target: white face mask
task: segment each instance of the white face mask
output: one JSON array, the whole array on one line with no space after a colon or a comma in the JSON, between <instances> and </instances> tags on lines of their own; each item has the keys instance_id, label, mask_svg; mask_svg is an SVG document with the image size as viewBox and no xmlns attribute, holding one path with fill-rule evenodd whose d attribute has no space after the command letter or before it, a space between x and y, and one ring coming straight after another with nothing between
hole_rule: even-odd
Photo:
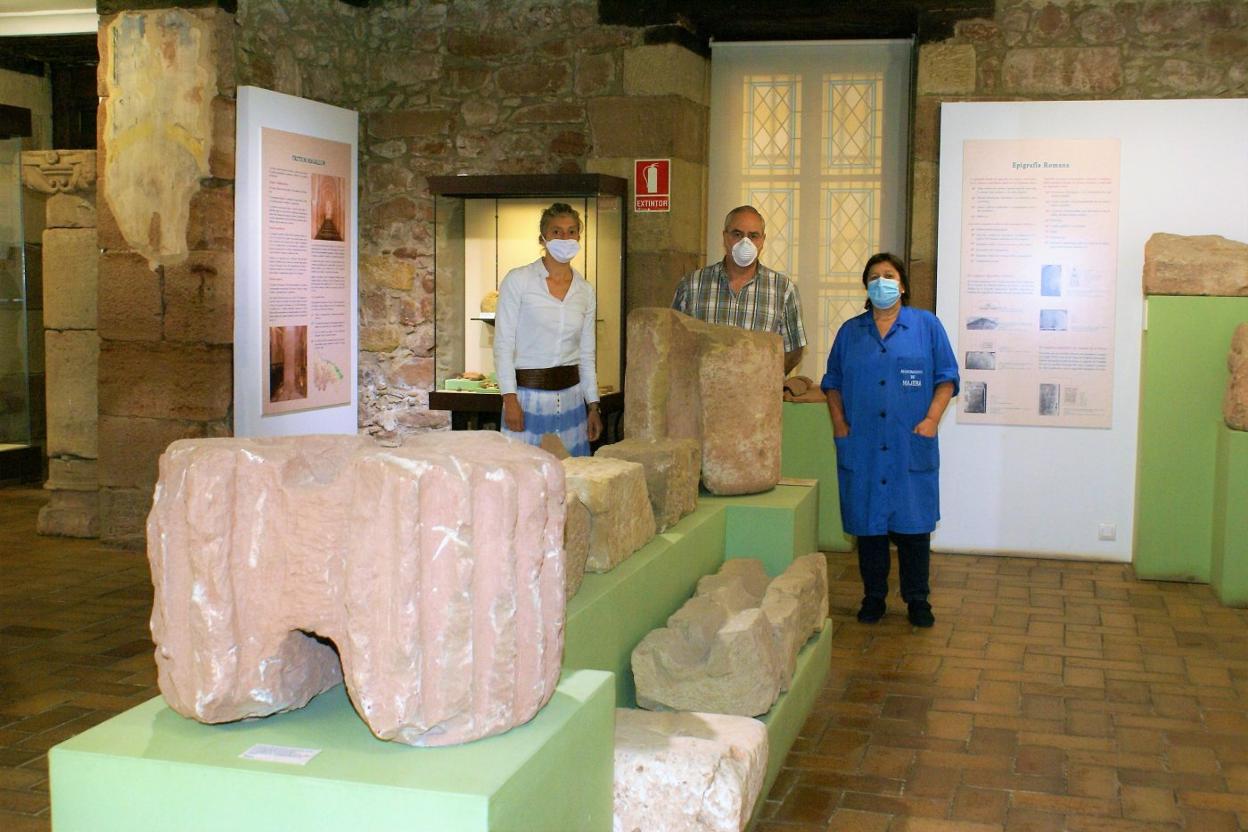
<instances>
[{"instance_id":1,"label":"white face mask","mask_svg":"<svg viewBox=\"0 0 1248 832\"><path fill-rule=\"evenodd\" d=\"M544 240L545 247L550 255L558 262L563 263L567 263L574 259L580 251L580 245L578 240L570 239L555 239L551 240Z\"/></svg>"},{"instance_id":2,"label":"white face mask","mask_svg":"<svg viewBox=\"0 0 1248 832\"><path fill-rule=\"evenodd\" d=\"M758 256L758 250L754 243L748 237L744 237L732 246L731 253L732 259L739 267L744 268L752 264Z\"/></svg>"}]
</instances>

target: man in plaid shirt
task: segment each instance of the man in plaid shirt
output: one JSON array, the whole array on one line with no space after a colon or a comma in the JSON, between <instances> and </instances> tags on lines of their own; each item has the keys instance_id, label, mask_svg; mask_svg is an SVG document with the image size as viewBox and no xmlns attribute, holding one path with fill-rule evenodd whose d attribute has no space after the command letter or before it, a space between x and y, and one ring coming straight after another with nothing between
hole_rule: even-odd
<instances>
[{"instance_id":1,"label":"man in plaid shirt","mask_svg":"<svg viewBox=\"0 0 1248 832\"><path fill-rule=\"evenodd\" d=\"M672 304L673 309L711 323L777 333L783 338L785 375L800 363L806 341L797 286L786 277L760 264L757 259L765 244L765 220L753 206L745 205L734 209L726 216L723 233L724 259L686 275L679 281Z\"/></svg>"}]
</instances>

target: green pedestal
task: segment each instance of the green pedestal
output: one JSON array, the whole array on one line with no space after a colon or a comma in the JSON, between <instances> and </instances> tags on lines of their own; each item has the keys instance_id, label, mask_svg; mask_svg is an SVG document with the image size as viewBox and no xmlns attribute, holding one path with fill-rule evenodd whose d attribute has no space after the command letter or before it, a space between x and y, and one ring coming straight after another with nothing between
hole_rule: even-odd
<instances>
[{"instance_id":1,"label":"green pedestal","mask_svg":"<svg viewBox=\"0 0 1248 832\"><path fill-rule=\"evenodd\" d=\"M1214 481L1214 497L1211 584L1220 601L1229 606L1248 607L1248 432L1231 430L1224 423L1219 425L1217 437L1217 457Z\"/></svg>"},{"instance_id":2,"label":"green pedestal","mask_svg":"<svg viewBox=\"0 0 1248 832\"><path fill-rule=\"evenodd\" d=\"M774 577L784 571L794 559L819 550L817 541L818 507L817 495L823 488L812 486L780 485L770 491L742 497L719 497L703 493L699 499L699 506L722 506L727 510L724 557L729 558L746 557L761 559L769 575Z\"/></svg>"},{"instance_id":3,"label":"green pedestal","mask_svg":"<svg viewBox=\"0 0 1248 832\"><path fill-rule=\"evenodd\" d=\"M610 830L612 823L614 700L610 675L593 671L566 672L549 704L531 722L498 736L450 748L421 749L375 739L353 710L341 685L317 697L306 708L266 718L225 725L203 725L169 711L161 698L153 699L53 748L49 753L53 824L56 832L215 832L262 829L337 832L344 830ZM239 755L256 744L320 749L320 753L304 766L239 759Z\"/></svg>"},{"instance_id":4,"label":"green pedestal","mask_svg":"<svg viewBox=\"0 0 1248 832\"><path fill-rule=\"evenodd\" d=\"M783 407L783 421L781 470L784 477L815 479L819 480L817 541L819 551L853 551L853 538L844 533L841 523L835 449L828 410L825 404L784 402Z\"/></svg>"},{"instance_id":5,"label":"green pedestal","mask_svg":"<svg viewBox=\"0 0 1248 832\"><path fill-rule=\"evenodd\" d=\"M1147 328L1144 339L1141 391L1134 567L1138 577L1209 582L1213 533L1214 473L1222 403L1227 377L1226 358L1235 326L1248 319L1248 298L1151 296L1147 300Z\"/></svg>"}]
</instances>

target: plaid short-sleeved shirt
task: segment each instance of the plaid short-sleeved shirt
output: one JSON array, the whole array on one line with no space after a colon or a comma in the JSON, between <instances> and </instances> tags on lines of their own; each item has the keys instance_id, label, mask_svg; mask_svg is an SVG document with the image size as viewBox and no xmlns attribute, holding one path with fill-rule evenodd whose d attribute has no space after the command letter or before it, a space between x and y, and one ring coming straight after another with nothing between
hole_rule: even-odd
<instances>
[{"instance_id":1,"label":"plaid short-sleeved shirt","mask_svg":"<svg viewBox=\"0 0 1248 832\"><path fill-rule=\"evenodd\" d=\"M759 264L755 276L734 296L729 287L729 276L722 260L713 264L685 275L678 284L672 304L673 309L710 323L735 326L749 330L774 332L782 337L785 352L790 353L807 344L802 322L800 301L796 285L785 276Z\"/></svg>"}]
</instances>

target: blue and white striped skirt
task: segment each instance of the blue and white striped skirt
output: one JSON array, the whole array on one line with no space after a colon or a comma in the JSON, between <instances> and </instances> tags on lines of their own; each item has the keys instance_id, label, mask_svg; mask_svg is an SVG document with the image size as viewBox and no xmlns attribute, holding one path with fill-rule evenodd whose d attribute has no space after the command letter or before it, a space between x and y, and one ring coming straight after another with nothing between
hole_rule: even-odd
<instances>
[{"instance_id":1,"label":"blue and white striped skirt","mask_svg":"<svg viewBox=\"0 0 1248 832\"><path fill-rule=\"evenodd\" d=\"M524 416L524 430L520 432L510 431L504 423L499 427L504 435L536 446L540 444L542 435L555 433L572 456L590 456L590 450L587 435L587 414L581 388L577 385L563 390L554 391L520 387L516 390Z\"/></svg>"}]
</instances>

